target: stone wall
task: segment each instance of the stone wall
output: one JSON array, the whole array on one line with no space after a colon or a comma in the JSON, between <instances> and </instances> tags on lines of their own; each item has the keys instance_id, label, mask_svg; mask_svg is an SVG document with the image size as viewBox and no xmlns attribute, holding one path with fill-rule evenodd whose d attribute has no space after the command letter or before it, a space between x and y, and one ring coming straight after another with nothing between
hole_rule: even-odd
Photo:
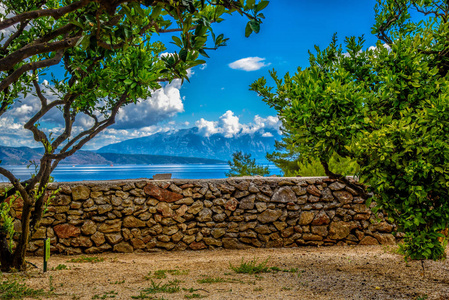
<instances>
[{"instance_id":1,"label":"stone wall","mask_svg":"<svg viewBox=\"0 0 449 300\"><path fill-rule=\"evenodd\" d=\"M319 246L369 244L394 244L395 239L392 233L396 227L381 218L379 222L355 191L341 183L325 178L277 178L250 177L214 180L169 180L161 181L147 180L98 182L52 183L48 188L61 190L48 208L42 221L42 226L33 237L29 251L37 255L43 253L43 237L51 238L51 252L72 254L111 251L121 252L144 251L213 249L217 248L240 249L255 247L295 247L305 245ZM20 230L21 203L16 202L11 212L16 218L16 230Z\"/></svg>"}]
</instances>

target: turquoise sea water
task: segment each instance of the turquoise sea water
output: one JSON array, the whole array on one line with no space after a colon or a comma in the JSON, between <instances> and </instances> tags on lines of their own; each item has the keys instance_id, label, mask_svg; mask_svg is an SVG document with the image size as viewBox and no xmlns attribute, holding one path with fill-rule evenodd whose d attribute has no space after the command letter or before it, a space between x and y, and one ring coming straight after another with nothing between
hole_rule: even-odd
<instances>
[{"instance_id":1,"label":"turquoise sea water","mask_svg":"<svg viewBox=\"0 0 449 300\"><path fill-rule=\"evenodd\" d=\"M173 164L167 165L162 165L74 165L59 165L52 174L57 182L81 181L86 180L108 180L125 179L152 178L153 174L172 173L172 178L181 179L200 179L225 178L225 172L229 172L229 166L226 164L215 164L211 165L207 164L196 165L192 164ZM11 171L21 180L29 179L35 168L28 168L22 165L11 165L9 166L1 166ZM271 175L280 175L280 170L273 165L269 165ZM7 182L6 178L0 175L0 182Z\"/></svg>"}]
</instances>

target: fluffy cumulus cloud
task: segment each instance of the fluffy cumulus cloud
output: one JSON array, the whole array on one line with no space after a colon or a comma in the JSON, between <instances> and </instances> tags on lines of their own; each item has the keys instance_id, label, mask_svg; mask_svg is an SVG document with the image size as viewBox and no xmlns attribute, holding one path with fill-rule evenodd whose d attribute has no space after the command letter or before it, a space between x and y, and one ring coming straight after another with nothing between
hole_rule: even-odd
<instances>
[{"instance_id":1,"label":"fluffy cumulus cloud","mask_svg":"<svg viewBox=\"0 0 449 300\"><path fill-rule=\"evenodd\" d=\"M246 57L248 58L243 58L233 62L228 65L230 68L239 70L250 71L256 71L262 68L270 65L272 63L268 63L264 62L266 58L254 57Z\"/></svg>"},{"instance_id":2,"label":"fluffy cumulus cloud","mask_svg":"<svg viewBox=\"0 0 449 300\"><path fill-rule=\"evenodd\" d=\"M152 93L152 96L147 99L142 99L136 104L130 104L120 109L116 119L116 125L113 127L121 129L138 128L154 125L160 122L168 119L176 115L176 114L184 111L184 107L180 91L182 81L177 79Z\"/></svg>"},{"instance_id":3,"label":"fluffy cumulus cloud","mask_svg":"<svg viewBox=\"0 0 449 300\"><path fill-rule=\"evenodd\" d=\"M218 121L209 121L202 118L195 123L195 125L204 136L208 136L219 133L229 138L242 134L251 134L259 131L264 137L269 137L273 136L271 132L265 130L274 130L279 131L281 123L277 116L268 116L267 118L263 118L257 115L254 117L254 121L247 124L241 124L239 118L231 111L229 110L220 117Z\"/></svg>"},{"instance_id":4,"label":"fluffy cumulus cloud","mask_svg":"<svg viewBox=\"0 0 449 300\"><path fill-rule=\"evenodd\" d=\"M180 89L182 84L181 80L175 80L152 93L152 96L147 99L141 100L136 104L132 104L120 109L116 119L116 125L106 130L89 143L88 149L94 149L110 143L125 140L131 138L146 136L157 132L170 130L165 126L154 126L158 123L169 119L178 113L184 111L183 100L181 96ZM31 133L22 127L40 108L40 100L30 92L27 96L19 99L14 104L0 119L0 145L13 146L20 146L25 145L35 147L39 145L33 141ZM64 127L64 122L60 109L54 108L47 113L45 117L41 119L41 127L46 133L53 132L54 136L63 131ZM79 114L76 119L73 129L73 136L91 127L94 123L93 119L83 114ZM52 93L48 81L44 80L40 86L43 93L47 99L51 102L61 97Z\"/></svg>"}]
</instances>

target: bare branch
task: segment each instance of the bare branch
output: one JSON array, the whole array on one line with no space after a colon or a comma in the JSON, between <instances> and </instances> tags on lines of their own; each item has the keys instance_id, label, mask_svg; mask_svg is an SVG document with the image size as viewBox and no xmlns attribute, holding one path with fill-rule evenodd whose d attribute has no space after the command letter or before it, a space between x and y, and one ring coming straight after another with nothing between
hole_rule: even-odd
<instances>
[{"instance_id":1,"label":"bare branch","mask_svg":"<svg viewBox=\"0 0 449 300\"><path fill-rule=\"evenodd\" d=\"M38 39L37 39L28 45L31 46L36 45L40 43L44 43L54 39L55 38L61 35L67 34L68 33L76 28L77 28L77 26L73 24L70 23L49 33Z\"/></svg>"},{"instance_id":2,"label":"bare branch","mask_svg":"<svg viewBox=\"0 0 449 300\"><path fill-rule=\"evenodd\" d=\"M129 94L126 91L120 98L120 99L114 106L111 110L111 114L109 118L106 119L101 122L96 124L91 128L81 133L64 146L58 154L52 154L48 155L48 158L58 160L60 160L72 155L77 151L82 148L82 146L93 138L99 133L108 127L115 123L115 118L118 112L119 108L123 106L127 102ZM54 169L52 166L52 172ZM79 141L76 145L74 144Z\"/></svg>"},{"instance_id":3,"label":"bare branch","mask_svg":"<svg viewBox=\"0 0 449 300\"><path fill-rule=\"evenodd\" d=\"M20 192L21 195L26 194L25 188L24 187L16 177L9 171L1 167L0 168L0 174L4 176L9 180L16 190Z\"/></svg>"},{"instance_id":4,"label":"bare branch","mask_svg":"<svg viewBox=\"0 0 449 300\"><path fill-rule=\"evenodd\" d=\"M56 9L44 9L32 11L25 12L0 22L0 30L12 26L17 23L31 20L46 16L50 16L54 18L54 19L58 19L64 15L74 11L87 5L92 0L80 0L82 1L75 2L67 6Z\"/></svg>"},{"instance_id":5,"label":"bare branch","mask_svg":"<svg viewBox=\"0 0 449 300\"><path fill-rule=\"evenodd\" d=\"M47 105L47 98L44 97L42 93L39 85L37 81L38 80L33 80L33 84L35 88L37 95L41 102L41 106L44 107Z\"/></svg>"},{"instance_id":6,"label":"bare branch","mask_svg":"<svg viewBox=\"0 0 449 300\"><path fill-rule=\"evenodd\" d=\"M22 22L16 32L7 39L3 45L2 49L4 50L7 49L7 48L13 40L17 38L23 31L26 27L28 25L29 21L24 21L26 22Z\"/></svg>"},{"instance_id":7,"label":"bare branch","mask_svg":"<svg viewBox=\"0 0 449 300\"><path fill-rule=\"evenodd\" d=\"M16 64L33 55L47 53L62 50L68 48L73 47L76 43L81 37L79 34L78 36L51 43L43 43L35 45L30 46L26 46L20 49L1 59L0 60L0 71L7 71L13 68Z\"/></svg>"},{"instance_id":8,"label":"bare branch","mask_svg":"<svg viewBox=\"0 0 449 300\"><path fill-rule=\"evenodd\" d=\"M58 51L55 56L54 58L46 59L38 62L28 63L22 66L17 69L10 75L0 82L0 92L4 91L7 87L13 83L23 74L28 71L35 70L42 68L48 67L59 63L63 55L63 51Z\"/></svg>"}]
</instances>

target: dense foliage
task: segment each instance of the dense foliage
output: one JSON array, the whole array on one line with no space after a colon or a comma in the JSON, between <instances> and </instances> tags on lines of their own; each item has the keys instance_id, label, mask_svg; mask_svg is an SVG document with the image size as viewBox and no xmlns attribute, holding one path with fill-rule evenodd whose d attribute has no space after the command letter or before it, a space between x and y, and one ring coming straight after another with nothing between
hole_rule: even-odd
<instances>
[{"instance_id":1,"label":"dense foliage","mask_svg":"<svg viewBox=\"0 0 449 300\"><path fill-rule=\"evenodd\" d=\"M244 153L241 151L233 153L232 161L228 161L228 165L230 166L230 171L224 175L228 177L250 176L254 176L258 175L262 176L269 175L269 170L268 166L261 166L256 164L255 159L251 159L251 154Z\"/></svg>"},{"instance_id":2,"label":"dense foliage","mask_svg":"<svg viewBox=\"0 0 449 300\"><path fill-rule=\"evenodd\" d=\"M223 34L214 34L211 24L223 21L222 15L236 12L250 19L244 32L247 36L259 30L264 15L260 12L268 5L268 1L242 0L184 0L180 1L164 0L63 0L3 0L0 4L0 118L15 108L14 104L30 92L34 94L40 106L38 112L25 123L24 128L31 131L35 141L42 144L45 149L36 174L29 179L21 182L14 174L0 167L0 174L9 179L14 188L0 194L0 200L23 199L23 208L21 230L15 251L11 252L8 243L10 233L5 230L0 230L0 254L2 271L13 267L20 270L25 268L25 254L29 238L37 229L48 198L47 187L51 173L61 160L73 154L99 133L114 123L118 110L125 105L132 104L149 97L153 91L161 87L161 82L169 82L176 78L187 79L188 69L203 63L201 56L207 57L206 51L224 46L227 40ZM50 96L43 91L39 76L44 74L46 68L57 65L64 67L65 76L56 76L48 87L52 92ZM58 113L65 127L62 131L43 128L39 123L51 121ZM172 43L180 49L172 53L164 53L166 47L161 41L161 35L170 35ZM82 130L74 128L75 121L82 116L89 119Z\"/></svg>"},{"instance_id":3,"label":"dense foliage","mask_svg":"<svg viewBox=\"0 0 449 300\"><path fill-rule=\"evenodd\" d=\"M446 238L440 233L449 224L449 83L448 79L449 59L449 21L449 4L444 1L432 1L378 0L376 7L376 22L372 31L381 39L375 47L366 48L363 38L346 37L344 51L335 38L324 51L316 47L316 54L310 54L310 67L300 69L292 76L288 74L280 79L274 70L271 74L276 86L275 91L266 86L266 81L263 77L252 85L252 89L258 92L266 102L278 111L291 144L302 155L320 159L328 176L340 177L329 167L329 161L334 155L355 160L360 166L359 175L361 181L369 186L379 209L386 211L405 234L403 249L406 258L419 259L440 259L445 257Z\"/></svg>"}]
</instances>

